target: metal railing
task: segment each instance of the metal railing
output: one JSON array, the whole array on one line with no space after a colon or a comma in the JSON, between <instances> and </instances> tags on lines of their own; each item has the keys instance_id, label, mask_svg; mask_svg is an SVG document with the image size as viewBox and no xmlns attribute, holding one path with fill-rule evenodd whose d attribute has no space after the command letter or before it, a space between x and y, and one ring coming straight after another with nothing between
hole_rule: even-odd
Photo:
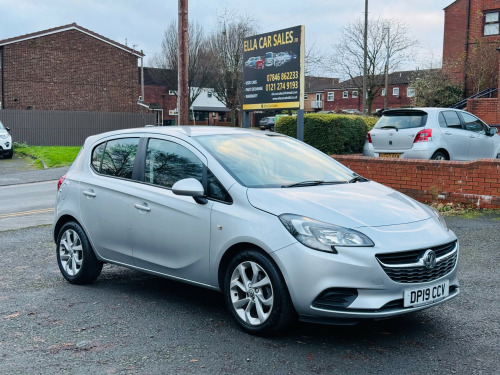
<instances>
[{"instance_id":1,"label":"metal railing","mask_svg":"<svg viewBox=\"0 0 500 375\"><path fill-rule=\"evenodd\" d=\"M466 106L467 102L467 100L472 99L485 97L486 96L491 97L492 93L498 91L498 88L489 88L477 93L450 106L450 108L458 109L462 109Z\"/></svg>"}]
</instances>

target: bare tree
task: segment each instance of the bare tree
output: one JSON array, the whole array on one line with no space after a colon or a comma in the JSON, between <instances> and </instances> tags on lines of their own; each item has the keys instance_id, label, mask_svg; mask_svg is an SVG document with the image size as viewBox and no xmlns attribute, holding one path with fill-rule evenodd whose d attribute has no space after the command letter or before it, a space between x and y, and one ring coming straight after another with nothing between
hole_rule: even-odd
<instances>
[{"instance_id":1,"label":"bare tree","mask_svg":"<svg viewBox=\"0 0 500 375\"><path fill-rule=\"evenodd\" d=\"M477 38L471 43L470 54L467 60L466 65L467 88L469 93L474 94L486 89L493 87L497 87L498 67L498 53L493 53L494 49L491 45L482 38Z\"/></svg>"},{"instance_id":2,"label":"bare tree","mask_svg":"<svg viewBox=\"0 0 500 375\"><path fill-rule=\"evenodd\" d=\"M411 60L411 48L417 45L418 41L409 36L407 26L398 20L394 19L383 19L379 18L370 21L368 27L367 64L367 107L370 112L373 100L379 95L384 84L384 74L387 52L387 28L390 28L389 57L389 71L395 71L403 62ZM362 92L363 76L363 68L364 42L363 38L364 30L364 22L361 18L343 28L340 40L334 47L333 54L330 59L332 70L346 78L350 78L355 86Z\"/></svg>"},{"instance_id":3,"label":"bare tree","mask_svg":"<svg viewBox=\"0 0 500 375\"><path fill-rule=\"evenodd\" d=\"M200 94L204 88L209 87L213 76L211 73L212 67L209 59L210 53L207 47L207 39L204 33L202 26L192 21L189 25L189 47L188 54L189 58L188 71L189 101L189 107L191 108L193 102ZM178 78L178 30L176 22L172 21L165 31L162 43L162 52L154 56L152 60L152 66L162 69L156 71L157 77L168 89L175 91L177 96Z\"/></svg>"},{"instance_id":4,"label":"bare tree","mask_svg":"<svg viewBox=\"0 0 500 375\"><path fill-rule=\"evenodd\" d=\"M235 122L238 112L241 107L243 98L243 42L244 38L255 33L254 24L253 20L248 17L244 17L235 11L229 10L224 10L218 14L218 25L210 36L209 41L210 57L212 64L213 83L214 95L221 102L231 111L231 126L235 126Z\"/></svg>"},{"instance_id":5,"label":"bare tree","mask_svg":"<svg viewBox=\"0 0 500 375\"><path fill-rule=\"evenodd\" d=\"M412 105L419 107L447 107L456 103L462 99L462 91L459 85L453 83L453 80L441 69L429 69L425 70L422 70L416 73L409 83L409 87L415 89L415 95L412 99Z\"/></svg>"}]
</instances>

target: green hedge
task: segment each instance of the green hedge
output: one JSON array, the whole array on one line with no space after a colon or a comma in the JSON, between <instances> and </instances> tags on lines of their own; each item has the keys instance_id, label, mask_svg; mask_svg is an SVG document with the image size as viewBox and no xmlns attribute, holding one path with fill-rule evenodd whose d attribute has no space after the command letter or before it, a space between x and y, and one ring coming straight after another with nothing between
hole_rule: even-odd
<instances>
[{"instance_id":1,"label":"green hedge","mask_svg":"<svg viewBox=\"0 0 500 375\"><path fill-rule=\"evenodd\" d=\"M344 154L361 153L362 151L368 129L369 129L367 124L362 116L327 114L306 114L304 117L304 142L318 149L327 154ZM295 116L280 117L275 126L275 131L296 138L296 131L297 125Z\"/></svg>"}]
</instances>

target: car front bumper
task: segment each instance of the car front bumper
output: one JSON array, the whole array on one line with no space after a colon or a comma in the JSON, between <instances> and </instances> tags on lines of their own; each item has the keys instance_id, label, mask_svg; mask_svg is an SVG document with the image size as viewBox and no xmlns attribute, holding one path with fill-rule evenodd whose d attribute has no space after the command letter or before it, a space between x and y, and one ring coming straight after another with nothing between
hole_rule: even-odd
<instances>
[{"instance_id":1,"label":"car front bumper","mask_svg":"<svg viewBox=\"0 0 500 375\"><path fill-rule=\"evenodd\" d=\"M296 310L301 320L325 323L342 324L360 321L364 319L381 319L404 314L434 306L456 297L459 293L459 285L456 274L458 262L458 242L452 232L442 238L441 243L450 243L456 241L457 258L451 270L442 276L427 282L403 283L393 281L384 270L376 257L377 254L397 253L420 249L424 250L440 244L428 239L431 235L422 238L428 223L423 222L416 225L406 224L390 229L386 227L384 231L393 231L394 240L382 247L338 247L338 254L317 251L296 243L271 254L282 271ZM427 304L404 307L404 291L432 286L446 281L449 283L449 294L445 297ZM318 306L318 298L328 290L355 292L355 296L348 303L331 306ZM399 248L389 251L395 244L399 244ZM363 231L374 239L371 231Z\"/></svg>"}]
</instances>

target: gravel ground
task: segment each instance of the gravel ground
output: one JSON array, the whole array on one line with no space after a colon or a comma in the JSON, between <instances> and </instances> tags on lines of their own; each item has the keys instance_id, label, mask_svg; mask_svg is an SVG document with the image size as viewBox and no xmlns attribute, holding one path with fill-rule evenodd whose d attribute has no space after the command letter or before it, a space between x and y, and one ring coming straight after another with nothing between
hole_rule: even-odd
<instances>
[{"instance_id":1,"label":"gravel ground","mask_svg":"<svg viewBox=\"0 0 500 375\"><path fill-rule=\"evenodd\" d=\"M0 233L0 374L318 374L500 374L500 295L498 291L500 280L500 212L471 219L450 216L446 220L461 240L461 258L459 266L461 294L451 302L400 318L362 324L352 327L325 326L299 323L287 334L281 337L268 339L254 337L241 332L232 322L219 293L143 274L116 266L106 266L97 282L88 286L74 286L64 281L57 267L50 227L44 226Z\"/></svg>"}]
</instances>

